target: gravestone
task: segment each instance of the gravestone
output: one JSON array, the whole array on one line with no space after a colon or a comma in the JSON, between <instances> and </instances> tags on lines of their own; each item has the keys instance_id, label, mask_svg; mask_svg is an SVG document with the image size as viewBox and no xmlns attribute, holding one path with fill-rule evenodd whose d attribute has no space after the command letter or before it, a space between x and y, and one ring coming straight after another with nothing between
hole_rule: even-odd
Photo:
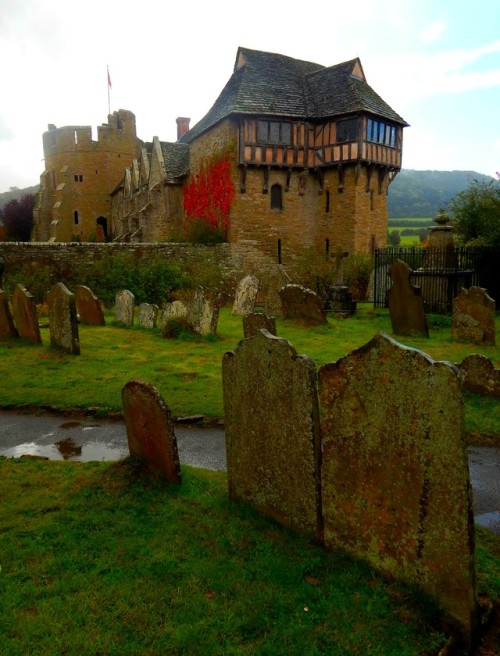
<instances>
[{"instance_id":1,"label":"gravestone","mask_svg":"<svg viewBox=\"0 0 500 656\"><path fill-rule=\"evenodd\" d=\"M380 572L420 588L436 602L469 645L476 622L473 513L464 425L464 411L460 375L456 367L447 362L436 362L420 351L402 346L386 335L379 334L363 347L330 364L320 367L318 378L323 446L322 467L322 496L325 546L345 550L355 557L363 559Z\"/></svg>"},{"instance_id":2,"label":"gravestone","mask_svg":"<svg viewBox=\"0 0 500 656\"><path fill-rule=\"evenodd\" d=\"M280 289L286 285L291 283L292 281L290 277L286 272L283 265L276 265L276 266L266 271L265 281L264 306L264 311L268 316L283 317L283 308L280 293Z\"/></svg>"},{"instance_id":3,"label":"gravestone","mask_svg":"<svg viewBox=\"0 0 500 656\"><path fill-rule=\"evenodd\" d=\"M20 337L28 340L36 344L42 344L35 299L25 288L22 284L17 284L11 297L12 316L16 327Z\"/></svg>"},{"instance_id":4,"label":"gravestone","mask_svg":"<svg viewBox=\"0 0 500 656\"><path fill-rule=\"evenodd\" d=\"M195 291L188 305L187 319L194 332L200 335L205 336L210 334L215 335L217 331L219 312L219 295L217 291L212 290L208 290L198 287Z\"/></svg>"},{"instance_id":5,"label":"gravestone","mask_svg":"<svg viewBox=\"0 0 500 656\"><path fill-rule=\"evenodd\" d=\"M115 301L115 322L127 326L132 326L134 321L134 306L135 298L133 293L128 290L121 290L116 294Z\"/></svg>"},{"instance_id":6,"label":"gravestone","mask_svg":"<svg viewBox=\"0 0 500 656\"><path fill-rule=\"evenodd\" d=\"M75 295L77 312L82 323L90 325L94 325L105 326L105 320L101 304L98 298L89 287L82 285L78 285L75 289Z\"/></svg>"},{"instance_id":7,"label":"gravestone","mask_svg":"<svg viewBox=\"0 0 500 656\"><path fill-rule=\"evenodd\" d=\"M464 358L462 362L457 365L462 373L463 379L463 386L465 390L480 394L489 396L500 397L500 369L495 368L491 360L486 356L479 354L471 354Z\"/></svg>"},{"instance_id":8,"label":"gravestone","mask_svg":"<svg viewBox=\"0 0 500 656\"><path fill-rule=\"evenodd\" d=\"M0 338L11 337L17 337L18 333L13 320L10 308L7 294L0 288Z\"/></svg>"},{"instance_id":9,"label":"gravestone","mask_svg":"<svg viewBox=\"0 0 500 656\"><path fill-rule=\"evenodd\" d=\"M159 310L158 306L154 304L142 303L139 307L139 325L146 328L154 328L156 325L157 318Z\"/></svg>"},{"instance_id":10,"label":"gravestone","mask_svg":"<svg viewBox=\"0 0 500 656\"><path fill-rule=\"evenodd\" d=\"M76 307L75 294L69 291L63 283L59 282L51 288L47 295L50 339L51 346L76 355L80 353L79 337Z\"/></svg>"},{"instance_id":11,"label":"gravestone","mask_svg":"<svg viewBox=\"0 0 500 656\"><path fill-rule=\"evenodd\" d=\"M294 284L289 284L280 289L280 295L282 303L283 313L285 319L297 319L301 320L308 325L319 325L327 323L326 315L321 298L314 292L300 285Z\"/></svg>"},{"instance_id":12,"label":"gravestone","mask_svg":"<svg viewBox=\"0 0 500 656\"><path fill-rule=\"evenodd\" d=\"M348 256L348 252L344 251L339 247L336 251L334 256L336 273L335 274L335 284L328 289L326 297L326 309L332 312L332 317L339 318L347 318L351 316L355 313L358 304L352 299L352 294L344 283L343 278L343 260Z\"/></svg>"},{"instance_id":13,"label":"gravestone","mask_svg":"<svg viewBox=\"0 0 500 656\"><path fill-rule=\"evenodd\" d=\"M164 478L173 483L181 483L181 473L176 436L170 409L154 386L139 380L131 380L122 389L122 403L130 455L144 461L155 476Z\"/></svg>"},{"instance_id":14,"label":"gravestone","mask_svg":"<svg viewBox=\"0 0 500 656\"><path fill-rule=\"evenodd\" d=\"M410 279L411 269L406 263L400 260L396 260L392 266L390 272L392 282L392 286L387 292L389 311L393 332L397 335L417 336L428 337L429 333L420 288L411 284Z\"/></svg>"},{"instance_id":15,"label":"gravestone","mask_svg":"<svg viewBox=\"0 0 500 656\"><path fill-rule=\"evenodd\" d=\"M253 312L259 288L259 281L254 275L248 275L239 282L236 291L232 311L233 314L240 315L246 315Z\"/></svg>"},{"instance_id":16,"label":"gravestone","mask_svg":"<svg viewBox=\"0 0 500 656\"><path fill-rule=\"evenodd\" d=\"M165 327L166 323L171 319L184 318L187 316L188 310L186 306L182 301L176 300L171 303L167 303L159 312L157 318L157 326L162 332Z\"/></svg>"},{"instance_id":17,"label":"gravestone","mask_svg":"<svg viewBox=\"0 0 500 656\"><path fill-rule=\"evenodd\" d=\"M243 325L244 337L247 338L251 337L258 333L262 329L267 330L270 334L276 336L277 334L275 317L268 317L265 313L254 312L243 317Z\"/></svg>"},{"instance_id":18,"label":"gravestone","mask_svg":"<svg viewBox=\"0 0 500 656\"><path fill-rule=\"evenodd\" d=\"M229 499L245 502L284 525L314 537L320 530L319 460L320 456L318 407L315 366L307 356L299 355L288 341L273 336L264 329L254 336L241 341L234 351L224 354L222 367L228 486Z\"/></svg>"},{"instance_id":19,"label":"gravestone","mask_svg":"<svg viewBox=\"0 0 500 656\"><path fill-rule=\"evenodd\" d=\"M468 289L462 289L457 297L453 299L452 310L452 325L451 332L454 341L481 344L495 345L495 301L490 297L485 289L478 287L472 287Z\"/></svg>"}]
</instances>

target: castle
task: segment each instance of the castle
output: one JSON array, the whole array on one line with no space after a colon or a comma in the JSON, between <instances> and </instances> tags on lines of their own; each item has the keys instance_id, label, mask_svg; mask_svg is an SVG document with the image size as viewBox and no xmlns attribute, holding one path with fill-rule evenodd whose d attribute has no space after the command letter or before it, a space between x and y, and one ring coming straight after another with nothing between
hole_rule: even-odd
<instances>
[{"instance_id":1,"label":"castle","mask_svg":"<svg viewBox=\"0 0 500 656\"><path fill-rule=\"evenodd\" d=\"M329 67L285 56L239 47L233 73L209 112L190 130L188 118L177 118L177 143L167 143L154 136L153 142L142 142L136 136L134 115L124 109L109 115L107 123L99 127L97 143L91 140L90 127L49 127L43 138L46 165L35 215L34 240L62 241L98 239L153 242L182 237L192 221L203 219L219 229L236 253L251 257L260 255L282 264L309 249L326 256L339 247L346 250L368 252L387 243L387 188L401 167L403 130L407 124L367 83L359 58Z\"/></svg>"}]
</instances>

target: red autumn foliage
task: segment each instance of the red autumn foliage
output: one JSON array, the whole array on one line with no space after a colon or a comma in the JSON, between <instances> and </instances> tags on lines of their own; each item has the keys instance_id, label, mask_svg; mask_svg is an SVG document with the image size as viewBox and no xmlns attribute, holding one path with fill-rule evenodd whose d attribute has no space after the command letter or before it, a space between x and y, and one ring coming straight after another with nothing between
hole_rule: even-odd
<instances>
[{"instance_id":1,"label":"red autumn foliage","mask_svg":"<svg viewBox=\"0 0 500 656\"><path fill-rule=\"evenodd\" d=\"M185 187L184 192L184 207L187 218L206 221L214 229L219 228L227 228L229 224L229 216L231 204L234 194L234 187L230 175L230 163L228 159L222 159L203 166L199 171Z\"/></svg>"}]
</instances>

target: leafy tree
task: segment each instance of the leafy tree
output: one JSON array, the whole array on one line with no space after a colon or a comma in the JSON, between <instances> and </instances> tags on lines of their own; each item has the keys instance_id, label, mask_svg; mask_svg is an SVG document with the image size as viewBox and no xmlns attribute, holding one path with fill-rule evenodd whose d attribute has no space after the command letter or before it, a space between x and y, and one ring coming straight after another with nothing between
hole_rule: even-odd
<instances>
[{"instance_id":1,"label":"leafy tree","mask_svg":"<svg viewBox=\"0 0 500 656\"><path fill-rule=\"evenodd\" d=\"M401 236L400 231L396 229L397 230L392 230L389 234L388 240L391 246L399 246L401 242Z\"/></svg>"},{"instance_id":2,"label":"leafy tree","mask_svg":"<svg viewBox=\"0 0 500 656\"><path fill-rule=\"evenodd\" d=\"M500 246L500 181L491 180L487 182L474 180L467 189L459 193L451 200L449 207L451 218L456 228L458 239L463 243L471 245L483 245Z\"/></svg>"},{"instance_id":3,"label":"leafy tree","mask_svg":"<svg viewBox=\"0 0 500 656\"><path fill-rule=\"evenodd\" d=\"M29 241L33 224L33 211L35 203L35 195L30 193L24 195L19 199L10 200L0 211L0 221L3 225L5 229L6 235L5 239L11 241Z\"/></svg>"}]
</instances>

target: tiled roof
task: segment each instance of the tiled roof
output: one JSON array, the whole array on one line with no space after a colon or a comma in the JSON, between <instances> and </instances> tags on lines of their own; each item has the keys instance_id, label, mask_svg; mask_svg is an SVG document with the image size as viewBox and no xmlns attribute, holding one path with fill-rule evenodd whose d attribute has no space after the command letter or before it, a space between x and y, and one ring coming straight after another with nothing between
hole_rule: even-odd
<instances>
[{"instance_id":1,"label":"tiled roof","mask_svg":"<svg viewBox=\"0 0 500 656\"><path fill-rule=\"evenodd\" d=\"M295 59L278 54L239 48L233 74L210 110L180 141L188 143L221 120L233 114L262 115L310 120L335 116L352 112L365 111L404 125L405 121L380 98L363 79L352 74L356 64L362 71L360 62L356 59L327 68L319 64Z\"/></svg>"},{"instance_id":2,"label":"tiled roof","mask_svg":"<svg viewBox=\"0 0 500 656\"><path fill-rule=\"evenodd\" d=\"M169 180L181 177L189 173L189 145L181 143L160 142L164 159L165 167L167 175L167 179Z\"/></svg>"}]
</instances>

